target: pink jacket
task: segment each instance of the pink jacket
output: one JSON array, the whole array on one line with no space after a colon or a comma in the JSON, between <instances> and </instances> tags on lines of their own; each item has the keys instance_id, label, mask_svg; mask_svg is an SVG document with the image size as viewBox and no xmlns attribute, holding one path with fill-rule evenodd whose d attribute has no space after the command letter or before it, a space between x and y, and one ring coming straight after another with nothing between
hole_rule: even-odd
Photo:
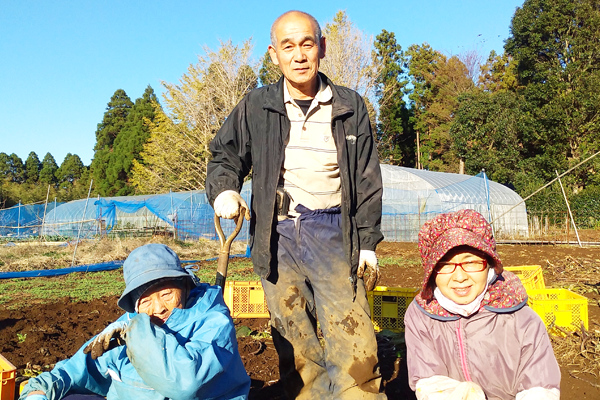
<instances>
[{"instance_id":1,"label":"pink jacket","mask_svg":"<svg viewBox=\"0 0 600 400\"><path fill-rule=\"evenodd\" d=\"M480 385L488 399L513 399L521 391L537 387L549 389L560 389L560 370L554 355L545 326L537 314L527 306L524 302L514 307L500 309L486 306L469 318L435 315L428 312L414 300L408 308L405 317L408 372L410 386L414 391L418 380L438 375L446 376L461 382L472 381Z\"/></svg>"}]
</instances>

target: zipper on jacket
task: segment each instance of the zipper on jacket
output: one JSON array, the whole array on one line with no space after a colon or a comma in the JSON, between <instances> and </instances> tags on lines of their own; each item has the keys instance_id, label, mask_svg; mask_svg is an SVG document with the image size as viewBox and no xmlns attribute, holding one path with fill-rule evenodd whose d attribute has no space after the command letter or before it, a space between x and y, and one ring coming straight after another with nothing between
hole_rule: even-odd
<instances>
[{"instance_id":1,"label":"zipper on jacket","mask_svg":"<svg viewBox=\"0 0 600 400\"><path fill-rule=\"evenodd\" d=\"M458 342L459 350L461 365L462 370L465 377L466 381L471 381L470 375L468 369L466 355L461 327L462 317L456 322L456 331Z\"/></svg>"}]
</instances>

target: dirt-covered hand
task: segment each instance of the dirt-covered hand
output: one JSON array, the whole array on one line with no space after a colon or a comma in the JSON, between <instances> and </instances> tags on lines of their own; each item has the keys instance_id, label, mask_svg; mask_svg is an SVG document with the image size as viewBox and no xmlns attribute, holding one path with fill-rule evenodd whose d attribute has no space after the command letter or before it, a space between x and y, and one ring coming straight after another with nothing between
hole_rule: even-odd
<instances>
[{"instance_id":1,"label":"dirt-covered hand","mask_svg":"<svg viewBox=\"0 0 600 400\"><path fill-rule=\"evenodd\" d=\"M227 190L220 193L215 199L213 207L216 215L221 218L232 219L239 216L240 212L244 212L244 216L246 220L250 220L250 213L247 204L241 196L240 194L233 190Z\"/></svg>"},{"instance_id":2,"label":"dirt-covered hand","mask_svg":"<svg viewBox=\"0 0 600 400\"><path fill-rule=\"evenodd\" d=\"M368 272L368 276L365 282L365 287L367 291L373 290L379 277L379 270L378 261L375 252L370 250L360 250L359 259L359 264L357 272L357 276L363 280L366 272Z\"/></svg>"},{"instance_id":3,"label":"dirt-covered hand","mask_svg":"<svg viewBox=\"0 0 600 400\"><path fill-rule=\"evenodd\" d=\"M127 330L128 323L124 321L115 321L107 326L101 333L97 335L92 342L87 345L84 349L85 354L91 353L92 359L96 359L106 352L118 346L126 345L124 332Z\"/></svg>"}]
</instances>

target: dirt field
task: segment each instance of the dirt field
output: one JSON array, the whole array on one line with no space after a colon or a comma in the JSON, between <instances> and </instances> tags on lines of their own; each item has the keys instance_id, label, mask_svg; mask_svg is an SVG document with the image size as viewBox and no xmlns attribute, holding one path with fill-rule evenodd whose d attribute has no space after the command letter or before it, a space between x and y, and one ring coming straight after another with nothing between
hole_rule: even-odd
<instances>
[{"instance_id":1,"label":"dirt field","mask_svg":"<svg viewBox=\"0 0 600 400\"><path fill-rule=\"evenodd\" d=\"M116 304L117 297L109 297L85 303L72 303L68 297L55 304L22 307L17 311L4 308L0 313L0 352L18 368L19 380L25 375L49 369L58 361L70 356L89 338L97 333L121 314ZM579 248L574 246L537 246L499 245L499 252L505 265L542 265L547 286L571 284L589 289L585 295L591 299L589 306L590 331L600 330L600 314L598 290L600 286L600 247ZM247 326L256 333L253 337L241 337L238 341L244 363L252 381L251 399L282 399L283 395L278 380L277 355L271 341L264 332L268 332L268 321L258 319L236 320L236 326ZM382 268L383 277L378 284L387 286L418 287L421 281L422 272L419 265L416 244L406 243L382 243L378 249L378 256L383 260L391 255L406 260L406 265L384 264ZM378 339L381 369L386 385L386 391L390 399L412 399L414 395L407 385L406 364L405 359L396 357L404 353L381 335ZM581 373L582 368L572 362L561 361L562 375L561 399L565 400L600 399L600 381L597 376L587 373ZM598 358L592 361L598 364Z\"/></svg>"}]
</instances>

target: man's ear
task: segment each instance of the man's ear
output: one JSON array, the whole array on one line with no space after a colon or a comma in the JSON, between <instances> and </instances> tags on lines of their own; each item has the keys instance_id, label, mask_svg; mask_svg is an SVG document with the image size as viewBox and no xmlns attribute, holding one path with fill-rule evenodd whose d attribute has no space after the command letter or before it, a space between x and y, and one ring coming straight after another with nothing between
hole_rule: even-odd
<instances>
[{"instance_id":1,"label":"man's ear","mask_svg":"<svg viewBox=\"0 0 600 400\"><path fill-rule=\"evenodd\" d=\"M274 64L278 66L279 64L279 62L277 56L276 49L271 45L269 45L268 48L269 53L271 58L271 60Z\"/></svg>"},{"instance_id":2,"label":"man's ear","mask_svg":"<svg viewBox=\"0 0 600 400\"><path fill-rule=\"evenodd\" d=\"M319 58L322 59L325 57L326 51L326 38L322 36L319 43Z\"/></svg>"}]
</instances>

